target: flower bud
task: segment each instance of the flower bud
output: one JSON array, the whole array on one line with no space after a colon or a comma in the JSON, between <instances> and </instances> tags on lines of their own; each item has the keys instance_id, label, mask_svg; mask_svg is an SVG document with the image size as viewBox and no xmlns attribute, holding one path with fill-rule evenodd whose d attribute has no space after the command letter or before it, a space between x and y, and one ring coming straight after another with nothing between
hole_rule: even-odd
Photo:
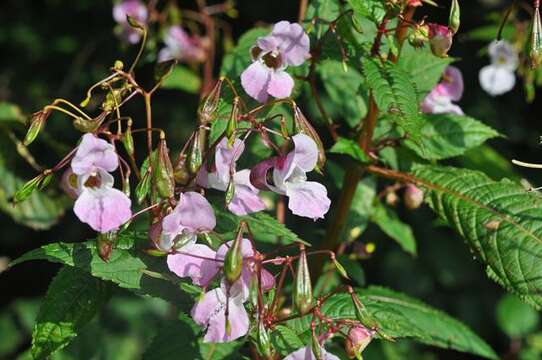
<instances>
[{"instance_id":1,"label":"flower bud","mask_svg":"<svg viewBox=\"0 0 542 360\"><path fill-rule=\"evenodd\" d=\"M12 203L16 204L26 200L31 196L34 190L44 188L47 184L44 185L44 182L50 182L51 178L49 176L53 174L45 171L27 182L20 188L15 192L12 198Z\"/></svg>"},{"instance_id":2,"label":"flower bud","mask_svg":"<svg viewBox=\"0 0 542 360\"><path fill-rule=\"evenodd\" d=\"M45 189L51 182L54 176L54 173L50 170L45 170L42 174L44 176L38 185L38 189L41 190Z\"/></svg>"},{"instance_id":3,"label":"flower bud","mask_svg":"<svg viewBox=\"0 0 542 360\"><path fill-rule=\"evenodd\" d=\"M185 156L183 155L176 165L174 171L174 178L176 183L180 185L187 185L190 179L190 174L187 168L187 162Z\"/></svg>"},{"instance_id":4,"label":"flower bud","mask_svg":"<svg viewBox=\"0 0 542 360\"><path fill-rule=\"evenodd\" d=\"M420 25L415 27L413 31L409 34L408 40L410 44L411 45L416 48L424 47L425 43L429 40L429 26L425 24L424 25Z\"/></svg>"},{"instance_id":5,"label":"flower bud","mask_svg":"<svg viewBox=\"0 0 542 360\"><path fill-rule=\"evenodd\" d=\"M50 111L46 110L44 111L40 111L33 114L30 120L30 125L24 140L23 143L26 146L30 145L34 141L41 130L46 120L50 116Z\"/></svg>"},{"instance_id":6,"label":"flower bud","mask_svg":"<svg viewBox=\"0 0 542 360\"><path fill-rule=\"evenodd\" d=\"M345 341L345 350L349 358L361 358L361 353L368 345L371 341L374 334L374 331L369 330L362 326L356 326L351 328Z\"/></svg>"},{"instance_id":7,"label":"flower bud","mask_svg":"<svg viewBox=\"0 0 542 360\"><path fill-rule=\"evenodd\" d=\"M424 198L424 192L414 184L407 184L404 193L403 200L407 208L413 210L419 208L423 202Z\"/></svg>"},{"instance_id":8,"label":"flower bud","mask_svg":"<svg viewBox=\"0 0 542 360\"><path fill-rule=\"evenodd\" d=\"M243 264L243 258L241 250L241 246L243 239L243 227L241 226L236 238L233 242L232 246L227 250L224 260L224 270L225 278L231 286L241 275Z\"/></svg>"},{"instance_id":9,"label":"flower bud","mask_svg":"<svg viewBox=\"0 0 542 360\"><path fill-rule=\"evenodd\" d=\"M528 42L527 48L529 56L529 60L531 68L534 69L538 68L542 61L542 25L541 21L540 12L538 8L536 8L532 21L530 38Z\"/></svg>"},{"instance_id":10,"label":"flower bud","mask_svg":"<svg viewBox=\"0 0 542 360\"><path fill-rule=\"evenodd\" d=\"M221 89L224 79L219 79L218 81L209 94L205 98L200 105L198 112L199 119L201 124L206 124L211 122L215 119L217 110L220 102Z\"/></svg>"},{"instance_id":11,"label":"flower bud","mask_svg":"<svg viewBox=\"0 0 542 360\"><path fill-rule=\"evenodd\" d=\"M260 320L259 323L256 336L256 341L257 339L256 346L258 352L263 359L269 359L269 360L273 359L273 351L269 334L267 330L264 325L263 321Z\"/></svg>"},{"instance_id":12,"label":"flower bud","mask_svg":"<svg viewBox=\"0 0 542 360\"><path fill-rule=\"evenodd\" d=\"M432 52L435 56L443 58L447 57L453 41L453 34L451 30L446 26L432 23L428 24L429 28L429 35L430 45Z\"/></svg>"},{"instance_id":13,"label":"flower bud","mask_svg":"<svg viewBox=\"0 0 542 360\"><path fill-rule=\"evenodd\" d=\"M201 167L203 159L203 153L201 137L204 136L204 129L200 129L194 134L188 157L188 168L190 173L194 175L198 173L198 172Z\"/></svg>"},{"instance_id":14,"label":"flower bud","mask_svg":"<svg viewBox=\"0 0 542 360\"><path fill-rule=\"evenodd\" d=\"M451 29L452 34L456 34L460 26L460 7L458 1L459 0L452 0L452 2L449 15L449 24L448 24L450 31Z\"/></svg>"},{"instance_id":15,"label":"flower bud","mask_svg":"<svg viewBox=\"0 0 542 360\"><path fill-rule=\"evenodd\" d=\"M394 207L396 206L399 200L399 199L395 191L391 191L387 193L385 199L387 205Z\"/></svg>"},{"instance_id":16,"label":"flower bud","mask_svg":"<svg viewBox=\"0 0 542 360\"><path fill-rule=\"evenodd\" d=\"M98 234L97 239L97 245L98 253L100 257L104 262L108 262L110 258L113 247L113 245L117 238L117 234L116 230L111 232Z\"/></svg>"},{"instance_id":17,"label":"flower bud","mask_svg":"<svg viewBox=\"0 0 542 360\"><path fill-rule=\"evenodd\" d=\"M154 179L159 195L164 198L171 198L174 194L175 183L173 173L173 168L170 160L165 138L165 134L161 132L157 151L155 159L155 165L153 169Z\"/></svg>"},{"instance_id":18,"label":"flower bud","mask_svg":"<svg viewBox=\"0 0 542 360\"><path fill-rule=\"evenodd\" d=\"M297 105L296 106L294 102L294 120L296 133L301 133L306 135L313 139L317 145L318 151L318 161L317 165L319 170L323 170L326 160L325 150L322 142L318 134L306 118Z\"/></svg>"},{"instance_id":19,"label":"flower bud","mask_svg":"<svg viewBox=\"0 0 542 360\"><path fill-rule=\"evenodd\" d=\"M312 287L307 257L304 245L300 244L300 253L293 292L294 306L298 310L300 314L304 315L311 309L313 297L312 291Z\"/></svg>"},{"instance_id":20,"label":"flower bud","mask_svg":"<svg viewBox=\"0 0 542 360\"><path fill-rule=\"evenodd\" d=\"M130 118L128 121L127 128L122 137L122 141L126 151L130 156L133 156L135 152L134 142L132 134L132 121Z\"/></svg>"}]
</instances>

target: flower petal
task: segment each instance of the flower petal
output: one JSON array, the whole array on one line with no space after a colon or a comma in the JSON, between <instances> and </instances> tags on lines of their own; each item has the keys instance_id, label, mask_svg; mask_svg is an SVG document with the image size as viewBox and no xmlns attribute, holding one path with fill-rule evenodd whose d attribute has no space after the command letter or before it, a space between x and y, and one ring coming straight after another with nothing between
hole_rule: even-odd
<instances>
[{"instance_id":1,"label":"flower petal","mask_svg":"<svg viewBox=\"0 0 542 360\"><path fill-rule=\"evenodd\" d=\"M283 360L317 360L313 353L310 345L305 347L297 350L290 354L286 356ZM321 346L321 354L323 360L340 360L340 358L328 352Z\"/></svg>"},{"instance_id":2,"label":"flower petal","mask_svg":"<svg viewBox=\"0 0 542 360\"><path fill-rule=\"evenodd\" d=\"M505 68L510 71L514 71L518 66L519 60L517 51L512 44L505 40L495 40L489 45L489 49L488 49L492 64L500 66Z\"/></svg>"},{"instance_id":3,"label":"flower petal","mask_svg":"<svg viewBox=\"0 0 542 360\"><path fill-rule=\"evenodd\" d=\"M292 77L285 71L281 70L271 71L271 77L268 86L267 90L268 94L274 97L279 99L288 97L291 95L294 85L294 81Z\"/></svg>"},{"instance_id":4,"label":"flower petal","mask_svg":"<svg viewBox=\"0 0 542 360\"><path fill-rule=\"evenodd\" d=\"M312 171L316 166L318 159L318 148L316 142L310 137L304 134L298 134L294 136L293 135L292 139L295 145L293 162L294 161L296 165L306 172Z\"/></svg>"},{"instance_id":5,"label":"flower petal","mask_svg":"<svg viewBox=\"0 0 542 360\"><path fill-rule=\"evenodd\" d=\"M274 167L277 161L277 157L271 157L271 158L264 160L253 167L250 172L250 181L253 186L261 190L270 190L270 187L267 181L267 177L270 169Z\"/></svg>"},{"instance_id":6,"label":"flower petal","mask_svg":"<svg viewBox=\"0 0 542 360\"><path fill-rule=\"evenodd\" d=\"M170 270L180 277L190 277L195 285L204 287L208 285L212 279L216 276L222 263L214 260L217 253L207 246L200 244L194 244L185 247L182 249L182 253L172 254L168 256L167 263Z\"/></svg>"},{"instance_id":7,"label":"flower petal","mask_svg":"<svg viewBox=\"0 0 542 360\"><path fill-rule=\"evenodd\" d=\"M453 101L459 101L463 94L464 90L464 86L463 77L461 71L456 67L452 66L448 66L444 72L443 77L443 81L439 84L443 86L447 94L451 99Z\"/></svg>"},{"instance_id":8,"label":"flower petal","mask_svg":"<svg viewBox=\"0 0 542 360\"><path fill-rule=\"evenodd\" d=\"M441 95L434 91L427 95L421 105L421 108L424 113L439 114L452 113L460 115L464 114L461 108L457 105L453 103L449 97L445 95Z\"/></svg>"},{"instance_id":9,"label":"flower petal","mask_svg":"<svg viewBox=\"0 0 542 360\"><path fill-rule=\"evenodd\" d=\"M146 22L148 15L147 7L143 3L138 0L124 0L114 5L113 10L113 17L116 22L120 24L127 24L127 15L128 15L141 22Z\"/></svg>"},{"instance_id":10,"label":"flower petal","mask_svg":"<svg viewBox=\"0 0 542 360\"><path fill-rule=\"evenodd\" d=\"M249 239L245 238L242 239L241 247L241 251L243 258L249 258L254 256L254 250L252 244ZM218 249L216 253L216 259L221 260L223 260L228 250L232 245L233 244L233 240L221 245Z\"/></svg>"},{"instance_id":11,"label":"flower petal","mask_svg":"<svg viewBox=\"0 0 542 360\"><path fill-rule=\"evenodd\" d=\"M271 70L264 65L259 61L255 61L246 69L245 69L241 75L241 83L243 88L247 94L261 103L266 103L268 96L267 90L271 75Z\"/></svg>"},{"instance_id":12,"label":"flower petal","mask_svg":"<svg viewBox=\"0 0 542 360\"><path fill-rule=\"evenodd\" d=\"M286 195L289 197L288 207L294 214L314 219L323 218L326 213L328 212L331 202L327 195L327 189L321 184L316 182L307 181L301 182L288 183Z\"/></svg>"},{"instance_id":13,"label":"flower petal","mask_svg":"<svg viewBox=\"0 0 542 360\"><path fill-rule=\"evenodd\" d=\"M501 95L513 89L516 80L514 72L504 67L496 65L489 65L482 68L479 73L479 79L481 87L490 95L493 96Z\"/></svg>"},{"instance_id":14,"label":"flower petal","mask_svg":"<svg viewBox=\"0 0 542 360\"><path fill-rule=\"evenodd\" d=\"M240 157L244 150L245 146L244 142L238 139L235 139L234 143L230 146L227 138L223 138L216 147L215 160L216 172L219 180L223 182L227 186L228 182L229 183L231 171L235 172L236 164L237 161Z\"/></svg>"},{"instance_id":15,"label":"flower petal","mask_svg":"<svg viewBox=\"0 0 542 360\"><path fill-rule=\"evenodd\" d=\"M97 169L102 169L109 172L114 171L118 166L118 157L113 146L105 140L101 139L90 133L86 133L82 138L75 155L71 162L71 166L74 173L78 175L88 174L95 171Z\"/></svg>"},{"instance_id":16,"label":"flower petal","mask_svg":"<svg viewBox=\"0 0 542 360\"><path fill-rule=\"evenodd\" d=\"M261 284L262 288L264 291L268 291L275 287L275 279L273 275L268 271L262 268L261 273Z\"/></svg>"},{"instance_id":17,"label":"flower petal","mask_svg":"<svg viewBox=\"0 0 542 360\"><path fill-rule=\"evenodd\" d=\"M96 231L103 233L118 229L123 224L131 218L131 201L124 193L116 189L106 187L93 190L85 189L76 201L74 205L74 211L77 217L83 222L89 225Z\"/></svg>"},{"instance_id":18,"label":"flower petal","mask_svg":"<svg viewBox=\"0 0 542 360\"><path fill-rule=\"evenodd\" d=\"M234 174L235 191L233 198L227 208L233 213L240 216L260 211L265 210L266 206L262 199L258 195L259 190L250 183L250 170L245 169Z\"/></svg>"},{"instance_id":19,"label":"flower petal","mask_svg":"<svg viewBox=\"0 0 542 360\"><path fill-rule=\"evenodd\" d=\"M204 232L213 230L216 225L216 220L213 209L207 200L200 194L196 192L187 192L181 194L179 202L180 202L174 210L179 215L181 224L193 232Z\"/></svg>"},{"instance_id":20,"label":"flower petal","mask_svg":"<svg viewBox=\"0 0 542 360\"><path fill-rule=\"evenodd\" d=\"M272 32L272 36L278 40L279 51L288 65L295 66L301 65L304 61L310 57L310 41L308 36L302 27L297 23L290 23L287 21L280 21L274 25Z\"/></svg>"}]
</instances>

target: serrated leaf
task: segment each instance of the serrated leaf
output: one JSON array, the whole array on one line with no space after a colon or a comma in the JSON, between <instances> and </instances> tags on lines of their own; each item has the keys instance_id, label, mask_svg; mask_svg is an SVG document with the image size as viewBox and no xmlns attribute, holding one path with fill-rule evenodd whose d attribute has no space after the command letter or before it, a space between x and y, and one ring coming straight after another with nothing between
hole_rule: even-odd
<instances>
[{"instance_id":1,"label":"serrated leaf","mask_svg":"<svg viewBox=\"0 0 542 360\"><path fill-rule=\"evenodd\" d=\"M351 6L354 11L354 15L361 17L366 18L372 21L377 24L381 22L384 17L386 13L386 6L384 0L348 0L348 2Z\"/></svg>"},{"instance_id":2,"label":"serrated leaf","mask_svg":"<svg viewBox=\"0 0 542 360\"><path fill-rule=\"evenodd\" d=\"M381 204L378 204L375 208L373 213L371 219L383 232L398 243L403 250L413 255L416 255L417 249L416 242L411 227L407 224L401 221L397 215L392 209L388 208Z\"/></svg>"},{"instance_id":3,"label":"serrated leaf","mask_svg":"<svg viewBox=\"0 0 542 360\"><path fill-rule=\"evenodd\" d=\"M494 181L481 172L449 167L428 166L416 165L413 174L420 180L419 185L427 190L426 200L432 209L463 236L476 256L489 267L488 274L495 280L508 290L514 292L524 300L539 308L542 306L542 267L538 266L542 258L542 197L539 193L525 191L523 187L508 180Z\"/></svg>"},{"instance_id":4,"label":"serrated leaf","mask_svg":"<svg viewBox=\"0 0 542 360\"><path fill-rule=\"evenodd\" d=\"M306 346L296 333L291 329L286 326L277 325L271 335L271 340L275 349L283 356L285 356L295 351L296 350Z\"/></svg>"},{"instance_id":5,"label":"serrated leaf","mask_svg":"<svg viewBox=\"0 0 542 360\"><path fill-rule=\"evenodd\" d=\"M372 286L366 289L362 289L355 291L371 317L379 324L381 330L388 335L396 339L407 338L425 344L473 354L490 359L497 359L497 355L486 343L464 324L454 319L445 313L429 306L420 301L400 293L382 287ZM354 307L349 294L336 294L323 304L322 313L332 319L356 319ZM288 325L298 333L310 337L310 326L311 316L306 316L300 319L289 321Z\"/></svg>"},{"instance_id":6,"label":"serrated leaf","mask_svg":"<svg viewBox=\"0 0 542 360\"><path fill-rule=\"evenodd\" d=\"M79 268L98 278L111 281L138 294L161 298L177 305L182 308L186 308L193 303L192 298L179 288L180 280L169 271L163 258L150 256L143 252L144 248L148 246L148 239L146 234L142 233L127 232L119 236L108 262L106 264L99 256L94 239L81 243L55 243L46 245L28 252L11 263L10 267L26 261L35 260L46 260Z\"/></svg>"},{"instance_id":7,"label":"serrated leaf","mask_svg":"<svg viewBox=\"0 0 542 360\"><path fill-rule=\"evenodd\" d=\"M489 139L498 137L499 133L495 130L473 118L466 116L451 114L427 114L423 116L424 120L424 124L420 131L421 136L418 142L414 142L409 140L405 141L406 146L417 153L421 157L427 160L440 160L464 154L468 150L479 146Z\"/></svg>"},{"instance_id":8,"label":"serrated leaf","mask_svg":"<svg viewBox=\"0 0 542 360\"><path fill-rule=\"evenodd\" d=\"M161 86L161 88L166 89L174 89L184 91L189 93L198 94L201 84L201 80L199 76L187 67L180 65L176 65L173 69L166 77Z\"/></svg>"},{"instance_id":9,"label":"serrated leaf","mask_svg":"<svg viewBox=\"0 0 542 360\"><path fill-rule=\"evenodd\" d=\"M217 220L217 224L215 231L221 234L225 239L229 240L234 239L239 226L240 221L246 221L256 241L274 244L280 243L284 244L288 244L296 242L300 242L310 246L310 245L301 239L293 232L270 215L260 212L243 216L237 216L225 210L215 207L215 213Z\"/></svg>"},{"instance_id":10,"label":"serrated leaf","mask_svg":"<svg viewBox=\"0 0 542 360\"><path fill-rule=\"evenodd\" d=\"M350 139L340 137L337 141L327 152L332 153L348 155L362 164L366 164L370 162L370 159L356 142Z\"/></svg>"},{"instance_id":11,"label":"serrated leaf","mask_svg":"<svg viewBox=\"0 0 542 360\"><path fill-rule=\"evenodd\" d=\"M420 132L425 122L422 119L419 112L419 99L416 88L410 79L410 75L394 64L388 61L382 63L370 58L362 59L363 72L378 108L383 112L389 114L393 119L409 136L413 141L419 143L421 136Z\"/></svg>"},{"instance_id":12,"label":"serrated leaf","mask_svg":"<svg viewBox=\"0 0 542 360\"><path fill-rule=\"evenodd\" d=\"M34 359L44 359L56 351L66 346L93 317L99 311L109 298L110 288L109 284L93 277L79 268L63 267L50 284L47 294L38 314L32 335L32 355Z\"/></svg>"}]
</instances>

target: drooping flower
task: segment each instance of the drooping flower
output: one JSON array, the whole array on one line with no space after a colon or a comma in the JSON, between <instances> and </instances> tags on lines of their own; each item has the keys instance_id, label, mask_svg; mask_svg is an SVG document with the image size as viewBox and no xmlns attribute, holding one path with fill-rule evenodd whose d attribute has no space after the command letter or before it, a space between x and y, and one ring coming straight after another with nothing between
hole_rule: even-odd
<instances>
[{"instance_id":1,"label":"drooping flower","mask_svg":"<svg viewBox=\"0 0 542 360\"><path fill-rule=\"evenodd\" d=\"M288 197L288 207L294 214L315 219L322 218L328 212L331 202L327 195L327 189L320 183L311 181L307 181L306 173L313 170L316 167L318 159L318 149L316 144L313 139L304 134L298 134L292 137L295 148L285 156L272 158L264 161L254 167L251 172L251 180L252 184L261 189L268 189ZM274 169L272 174L273 184L268 184L267 179L268 173L272 167Z\"/></svg>"},{"instance_id":2,"label":"drooping flower","mask_svg":"<svg viewBox=\"0 0 542 360\"><path fill-rule=\"evenodd\" d=\"M269 95L278 98L284 98L290 96L294 85L294 79L285 71L288 66L299 66L310 57L310 41L308 36L299 24L286 21L280 21L274 25L272 32L266 36L258 39L255 46L251 49L252 63L241 75L241 83L246 93L261 103L266 102Z\"/></svg>"},{"instance_id":3,"label":"drooping flower","mask_svg":"<svg viewBox=\"0 0 542 360\"><path fill-rule=\"evenodd\" d=\"M429 41L431 50L434 55L438 57L447 57L453 41L453 33L449 27L447 26L433 23L429 23Z\"/></svg>"},{"instance_id":4,"label":"drooping flower","mask_svg":"<svg viewBox=\"0 0 542 360\"><path fill-rule=\"evenodd\" d=\"M238 139L230 146L227 139L223 138L216 147L215 161L212 171L208 173L204 166L200 170L198 177L198 183L202 186L215 189L222 191L227 191L230 181L233 181L234 194L231 200L228 204L228 209L233 213L240 216L260 211L265 209L265 204L258 195L259 190L252 185L250 181L250 169L245 169L240 171L236 171L236 163L244 150L244 142Z\"/></svg>"},{"instance_id":5,"label":"drooping flower","mask_svg":"<svg viewBox=\"0 0 542 360\"><path fill-rule=\"evenodd\" d=\"M481 87L491 96L495 96L503 94L513 89L516 80L515 75L515 70L517 69L519 61L517 50L507 41L502 40L500 41L493 41L489 46L489 55L492 63L482 68L479 73L479 79Z\"/></svg>"},{"instance_id":6,"label":"drooping flower","mask_svg":"<svg viewBox=\"0 0 542 360\"><path fill-rule=\"evenodd\" d=\"M123 224L131 218L131 200L122 192L113 188L114 178L108 173L118 168L118 157L113 146L106 141L89 133L84 135L71 162L71 174L67 174L69 188L73 188L74 176L77 176L77 189L73 191L73 195L79 195L74 205L74 212L81 221L88 224L95 230L101 233L117 230Z\"/></svg>"},{"instance_id":7,"label":"drooping flower","mask_svg":"<svg viewBox=\"0 0 542 360\"><path fill-rule=\"evenodd\" d=\"M239 286L230 286L228 295L227 284L223 281L221 287L212 290L206 293L201 300L196 303L191 311L191 316L196 323L206 328L206 333L203 340L205 342L219 343L232 341L243 336L248 332L249 326L249 318L243 304L246 300L244 293ZM226 308L228 312L226 315Z\"/></svg>"},{"instance_id":8,"label":"drooping flower","mask_svg":"<svg viewBox=\"0 0 542 360\"><path fill-rule=\"evenodd\" d=\"M366 328L362 326L355 326L349 330L348 335L345 342L345 350L347 354L350 358L353 358L360 354L369 344L372 340L373 336L375 335L375 331Z\"/></svg>"},{"instance_id":9,"label":"drooping flower","mask_svg":"<svg viewBox=\"0 0 542 360\"><path fill-rule=\"evenodd\" d=\"M178 26L171 26L167 31L164 40L166 47L160 50L157 61L162 62L174 59L181 61L192 62L203 62L207 56L206 49L208 45L204 39L194 35L192 37L186 33L182 27Z\"/></svg>"},{"instance_id":10,"label":"drooping flower","mask_svg":"<svg viewBox=\"0 0 542 360\"><path fill-rule=\"evenodd\" d=\"M180 251L186 247L196 243L198 233L210 232L216 225L216 219L212 208L208 201L200 194L196 192L181 193L178 204L173 211L162 220L162 232L159 241L156 245L163 251L170 251L173 247Z\"/></svg>"},{"instance_id":11,"label":"drooping flower","mask_svg":"<svg viewBox=\"0 0 542 360\"><path fill-rule=\"evenodd\" d=\"M131 200L122 191L113 188L114 179L110 174L100 169L96 173L79 176L79 182L80 194L74 205L74 212L79 219L90 226L96 231L103 233L116 230L130 219L132 215L131 210Z\"/></svg>"},{"instance_id":12,"label":"drooping flower","mask_svg":"<svg viewBox=\"0 0 542 360\"><path fill-rule=\"evenodd\" d=\"M318 360L314 354L310 345L301 348L286 356L283 360ZM340 360L340 358L326 351L323 346L320 347L321 357L322 360Z\"/></svg>"},{"instance_id":13,"label":"drooping flower","mask_svg":"<svg viewBox=\"0 0 542 360\"><path fill-rule=\"evenodd\" d=\"M131 27L127 21L127 15L133 18L140 23L145 23L148 18L148 11L146 5L139 0L122 0L113 6L113 18L120 26L120 34L121 38L126 40L129 44L134 44L140 41L141 34L138 30Z\"/></svg>"},{"instance_id":14,"label":"drooping flower","mask_svg":"<svg viewBox=\"0 0 542 360\"><path fill-rule=\"evenodd\" d=\"M457 105L453 103L460 100L463 94L464 88L463 78L460 70L453 66L448 66L444 72L441 80L424 99L421 105L422 112L435 114L452 113L460 115L464 114L461 108Z\"/></svg>"}]
</instances>

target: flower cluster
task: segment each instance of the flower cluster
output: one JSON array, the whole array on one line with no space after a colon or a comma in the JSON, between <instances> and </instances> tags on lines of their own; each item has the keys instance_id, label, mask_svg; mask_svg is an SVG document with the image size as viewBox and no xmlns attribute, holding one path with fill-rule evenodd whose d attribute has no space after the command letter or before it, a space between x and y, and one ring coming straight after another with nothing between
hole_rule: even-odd
<instances>
[{"instance_id":1,"label":"flower cluster","mask_svg":"<svg viewBox=\"0 0 542 360\"><path fill-rule=\"evenodd\" d=\"M483 67L479 73L479 79L481 87L490 95L493 96L501 95L513 89L516 80L515 73L519 63L519 59L517 51L509 42L502 40L500 41L493 41L489 46L489 55L491 60L491 64Z\"/></svg>"},{"instance_id":2,"label":"flower cluster","mask_svg":"<svg viewBox=\"0 0 542 360\"><path fill-rule=\"evenodd\" d=\"M438 114L447 113L452 113L460 115L464 115L462 109L453 102L459 101L463 95L464 87L463 78L460 70L453 66L448 66L444 72L441 80L424 99L421 105L422 111L426 113Z\"/></svg>"}]
</instances>

